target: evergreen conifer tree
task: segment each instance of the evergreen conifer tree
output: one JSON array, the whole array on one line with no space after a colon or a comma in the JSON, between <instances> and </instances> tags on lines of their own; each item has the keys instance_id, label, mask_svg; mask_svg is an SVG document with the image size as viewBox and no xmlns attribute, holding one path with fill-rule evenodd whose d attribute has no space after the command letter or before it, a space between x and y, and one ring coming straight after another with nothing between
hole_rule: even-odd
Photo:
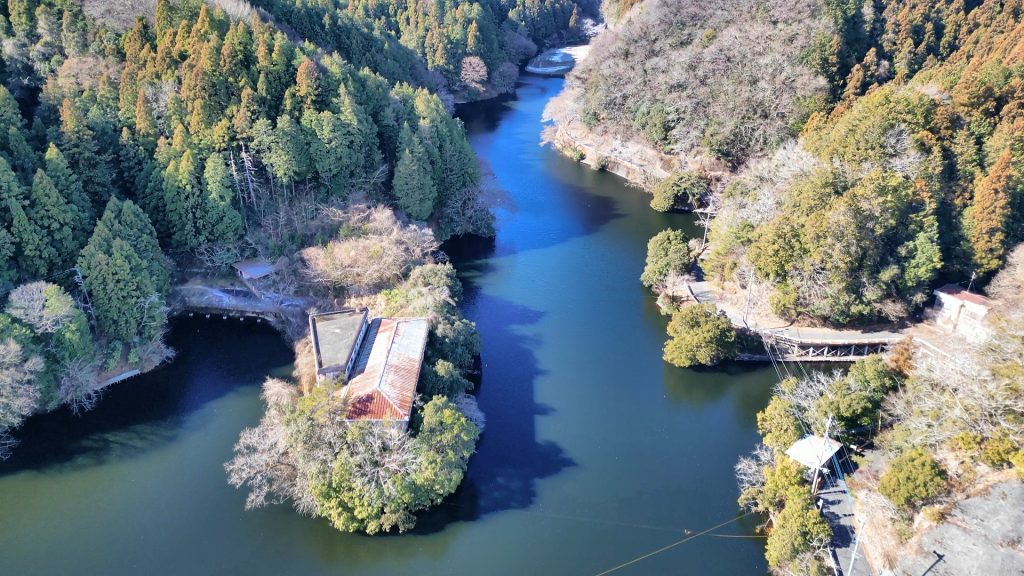
<instances>
[{"instance_id":1,"label":"evergreen conifer tree","mask_svg":"<svg viewBox=\"0 0 1024 576\"><path fill-rule=\"evenodd\" d=\"M234 195L228 170L222 155L217 152L209 156L206 162L203 175L203 181L206 194L207 206L203 227L206 241L216 243L229 243L238 240L244 232L244 224L241 216L231 203Z\"/></svg>"},{"instance_id":2,"label":"evergreen conifer tree","mask_svg":"<svg viewBox=\"0 0 1024 576\"><path fill-rule=\"evenodd\" d=\"M94 309L100 333L126 343L145 342L160 335L166 322L164 299L169 283L169 275L165 267L153 229L144 213L131 202L111 198L88 243L79 256L78 266Z\"/></svg>"},{"instance_id":3,"label":"evergreen conifer tree","mask_svg":"<svg viewBox=\"0 0 1024 576\"><path fill-rule=\"evenodd\" d=\"M437 189L432 179L430 167L426 152L418 136L417 137L406 124L401 131L402 151L396 166L393 181L393 191L398 205L414 219L425 220L432 214L437 195Z\"/></svg>"},{"instance_id":4,"label":"evergreen conifer tree","mask_svg":"<svg viewBox=\"0 0 1024 576\"><path fill-rule=\"evenodd\" d=\"M1006 148L1001 154L986 176L978 180L972 205L968 210L969 236L976 273L987 274L996 270L1000 267L1008 245L1007 230L1011 213L1010 207L1015 188L1020 185L1012 163L1012 156L1010 150Z\"/></svg>"},{"instance_id":5,"label":"evergreen conifer tree","mask_svg":"<svg viewBox=\"0 0 1024 576\"><path fill-rule=\"evenodd\" d=\"M52 181L42 169L36 171L31 189L29 207L27 213L30 220L41 232L46 249L47 273L53 273L74 260L77 253L73 232L75 212L67 203L61 195Z\"/></svg>"}]
</instances>

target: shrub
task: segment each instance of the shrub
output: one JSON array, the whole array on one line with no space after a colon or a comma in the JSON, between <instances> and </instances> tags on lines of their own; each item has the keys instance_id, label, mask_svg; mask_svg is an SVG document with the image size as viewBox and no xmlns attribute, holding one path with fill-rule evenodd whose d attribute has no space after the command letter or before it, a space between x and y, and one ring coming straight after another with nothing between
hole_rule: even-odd
<instances>
[{"instance_id":1,"label":"shrub","mask_svg":"<svg viewBox=\"0 0 1024 576\"><path fill-rule=\"evenodd\" d=\"M1024 480L1024 449L1017 451L1015 455L1011 458L1011 462L1013 465L1017 474L1020 479Z\"/></svg>"},{"instance_id":2,"label":"shrub","mask_svg":"<svg viewBox=\"0 0 1024 576\"><path fill-rule=\"evenodd\" d=\"M122 361L123 347L122 342L115 340L108 343L107 357L104 364L104 369L108 371L112 370L118 367Z\"/></svg>"},{"instance_id":3,"label":"shrub","mask_svg":"<svg viewBox=\"0 0 1024 576\"><path fill-rule=\"evenodd\" d=\"M456 366L447 360L439 360L430 366L426 366L421 377L422 383L422 392L426 397L443 396L450 398L455 398L473 389L473 384L464 377Z\"/></svg>"},{"instance_id":4,"label":"shrub","mask_svg":"<svg viewBox=\"0 0 1024 576\"><path fill-rule=\"evenodd\" d=\"M989 438L982 443L981 460L986 464L994 468L1001 468L1009 464L1017 451L1018 447L1014 441L1005 434L1000 433Z\"/></svg>"},{"instance_id":5,"label":"shrub","mask_svg":"<svg viewBox=\"0 0 1024 576\"><path fill-rule=\"evenodd\" d=\"M809 496L801 488L794 488L787 500L786 506L776 518L773 529L768 538L766 545L766 557L771 567L779 567L787 565L806 553L812 552L824 546L831 539L832 533L826 521L811 503Z\"/></svg>"},{"instance_id":6,"label":"shrub","mask_svg":"<svg viewBox=\"0 0 1024 576\"><path fill-rule=\"evenodd\" d=\"M935 524L941 523L946 518L946 510L941 506L932 506L924 509L923 512L924 517L929 521Z\"/></svg>"},{"instance_id":7,"label":"shrub","mask_svg":"<svg viewBox=\"0 0 1024 576\"><path fill-rule=\"evenodd\" d=\"M668 327L668 332L671 338L664 347L664 360L678 367L688 367L696 365L713 366L723 360L735 357L736 351L736 333L728 317L723 313L718 312L714 305L705 303L686 307L674 315Z\"/></svg>"},{"instance_id":8,"label":"shrub","mask_svg":"<svg viewBox=\"0 0 1024 576\"><path fill-rule=\"evenodd\" d=\"M688 238L682 231L669 229L661 232L656 235L648 242L646 264L641 277L641 281L644 286L651 288L662 285L670 274L682 274L686 272L692 261L692 255L688 243Z\"/></svg>"},{"instance_id":9,"label":"shrub","mask_svg":"<svg viewBox=\"0 0 1024 576\"><path fill-rule=\"evenodd\" d=\"M698 174L690 172L677 172L662 180L654 187L651 207L660 212L667 212L685 206L694 207L698 205L708 188L707 180Z\"/></svg>"},{"instance_id":10,"label":"shrub","mask_svg":"<svg viewBox=\"0 0 1024 576\"><path fill-rule=\"evenodd\" d=\"M970 432L963 432L955 436L949 440L949 445L952 449L974 456L980 453L983 440L982 436L976 433Z\"/></svg>"},{"instance_id":11,"label":"shrub","mask_svg":"<svg viewBox=\"0 0 1024 576\"><path fill-rule=\"evenodd\" d=\"M905 508L913 508L936 498L944 491L946 484L944 472L932 455L920 448L915 448L895 458L881 477L879 484L879 491L896 505Z\"/></svg>"},{"instance_id":12,"label":"shrub","mask_svg":"<svg viewBox=\"0 0 1024 576\"><path fill-rule=\"evenodd\" d=\"M795 410L791 402L780 396L773 395L765 409L757 414L757 426L765 444L777 451L784 451L797 441L803 436L799 421L794 414Z\"/></svg>"}]
</instances>

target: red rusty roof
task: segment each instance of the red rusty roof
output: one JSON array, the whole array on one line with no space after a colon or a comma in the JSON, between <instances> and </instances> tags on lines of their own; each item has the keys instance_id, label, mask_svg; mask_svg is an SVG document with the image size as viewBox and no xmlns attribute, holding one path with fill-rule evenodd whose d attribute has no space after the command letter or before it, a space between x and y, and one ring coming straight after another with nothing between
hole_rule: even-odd
<instances>
[{"instance_id":1,"label":"red rusty roof","mask_svg":"<svg viewBox=\"0 0 1024 576\"><path fill-rule=\"evenodd\" d=\"M987 298L978 294L970 292L956 284L947 284L937 289L936 291L953 297L965 302L969 302L986 307L991 307L991 301Z\"/></svg>"},{"instance_id":2,"label":"red rusty roof","mask_svg":"<svg viewBox=\"0 0 1024 576\"><path fill-rule=\"evenodd\" d=\"M398 318L394 319L375 319L371 324L345 392L348 403L347 420L380 420L409 421L428 334L428 321L421 318Z\"/></svg>"}]
</instances>

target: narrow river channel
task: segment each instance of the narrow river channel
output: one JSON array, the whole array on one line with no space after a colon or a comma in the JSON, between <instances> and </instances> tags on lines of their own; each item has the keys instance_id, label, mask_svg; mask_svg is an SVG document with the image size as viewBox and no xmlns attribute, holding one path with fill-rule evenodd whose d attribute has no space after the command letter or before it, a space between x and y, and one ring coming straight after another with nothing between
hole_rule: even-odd
<instances>
[{"instance_id":1,"label":"narrow river channel","mask_svg":"<svg viewBox=\"0 0 1024 576\"><path fill-rule=\"evenodd\" d=\"M666 322L638 281L649 236L669 226L693 230L689 217L658 214L646 207L647 198L614 176L584 168L539 145L543 106L561 89L562 79L525 77L515 99L471 105L460 110L478 155L488 164L505 196L498 201L498 237L492 244L464 243L447 247L465 283L464 311L478 325L483 338L483 375L478 397L489 422L462 489L446 503L422 518L414 534L369 537L336 533L325 521L300 518L284 505L245 513L244 494L227 486L222 468L241 429L260 420L259 384L267 374L288 370L292 354L270 328L253 322L183 319L174 323L170 341L181 353L172 365L110 389L97 409L81 417L60 412L31 419L19 434L23 441L12 459L0 465L0 575L400 574L597 574L738 516L732 466L756 442L755 413L766 404L774 374L769 369L740 366L701 372L669 368L659 358ZM752 537L754 520L745 518L619 570L615 574L764 575L763 541Z\"/></svg>"}]
</instances>

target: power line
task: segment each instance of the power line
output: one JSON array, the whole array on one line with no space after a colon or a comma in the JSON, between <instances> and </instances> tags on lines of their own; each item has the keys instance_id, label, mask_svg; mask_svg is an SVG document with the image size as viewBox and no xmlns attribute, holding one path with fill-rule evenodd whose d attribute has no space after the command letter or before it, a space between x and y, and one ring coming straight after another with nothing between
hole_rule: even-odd
<instances>
[{"instance_id":1,"label":"power line","mask_svg":"<svg viewBox=\"0 0 1024 576\"><path fill-rule=\"evenodd\" d=\"M722 527L737 521L754 513L748 512L739 516L697 533L690 535L685 538L643 555L599 573L595 576L604 576L671 549L687 542L701 536L706 535Z\"/></svg>"}]
</instances>

